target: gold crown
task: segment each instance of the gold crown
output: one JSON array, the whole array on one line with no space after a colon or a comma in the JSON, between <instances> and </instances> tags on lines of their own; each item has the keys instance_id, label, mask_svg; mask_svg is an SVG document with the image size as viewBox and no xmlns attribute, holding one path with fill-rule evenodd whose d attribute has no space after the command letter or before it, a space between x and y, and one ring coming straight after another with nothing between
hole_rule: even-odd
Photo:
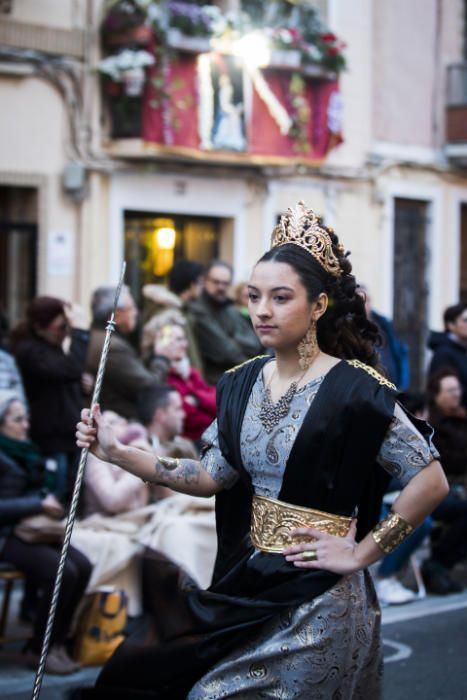
<instances>
[{"instance_id":1,"label":"gold crown","mask_svg":"<svg viewBox=\"0 0 467 700\"><path fill-rule=\"evenodd\" d=\"M271 248L280 246L289 243L297 245L303 248L312 255L327 272L337 277L343 273L332 247L332 243L329 233L322 227L316 214L310 209L306 209L305 202L301 201L293 208L289 208L287 214L281 216L279 224L274 228L271 239ZM339 250L343 251L343 247L339 244Z\"/></svg>"}]
</instances>

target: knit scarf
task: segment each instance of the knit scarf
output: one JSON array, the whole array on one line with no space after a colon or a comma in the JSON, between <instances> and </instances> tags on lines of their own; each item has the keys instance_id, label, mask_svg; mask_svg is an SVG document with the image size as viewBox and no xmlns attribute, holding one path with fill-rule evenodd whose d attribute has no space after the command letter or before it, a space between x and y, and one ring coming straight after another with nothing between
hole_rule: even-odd
<instances>
[{"instance_id":1,"label":"knit scarf","mask_svg":"<svg viewBox=\"0 0 467 700\"><path fill-rule=\"evenodd\" d=\"M31 441L20 441L6 436L0 433L0 450L4 452L7 456L17 462L29 472L41 468L43 461L43 459L37 447Z\"/></svg>"}]
</instances>

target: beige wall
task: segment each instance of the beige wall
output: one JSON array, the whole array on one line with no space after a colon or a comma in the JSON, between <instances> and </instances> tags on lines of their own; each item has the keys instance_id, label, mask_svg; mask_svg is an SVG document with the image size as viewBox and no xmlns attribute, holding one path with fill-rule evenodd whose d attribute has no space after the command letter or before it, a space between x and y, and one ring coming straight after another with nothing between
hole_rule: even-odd
<instances>
[{"instance_id":1,"label":"beige wall","mask_svg":"<svg viewBox=\"0 0 467 700\"><path fill-rule=\"evenodd\" d=\"M372 139L372 69L372 19L374 3L370 0L354 0L347 2L340 0L330 0L328 18L331 28L346 44L347 69L341 75L340 82L344 105L344 120L343 131L344 143L332 152L327 161L329 165L340 168L359 167L364 163Z\"/></svg>"},{"instance_id":2,"label":"beige wall","mask_svg":"<svg viewBox=\"0 0 467 700\"><path fill-rule=\"evenodd\" d=\"M374 140L399 144L436 148L442 146L443 136L446 65L461 60L463 35L463 3L459 0L444 2L437 0L380 0L374 5L373 28L373 98Z\"/></svg>"},{"instance_id":3,"label":"beige wall","mask_svg":"<svg viewBox=\"0 0 467 700\"><path fill-rule=\"evenodd\" d=\"M1 173L9 173L9 179L2 178L6 185L14 174L24 179L42 177L44 184L41 194L41 214L38 221L39 227L38 287L41 293L55 294L70 299L75 297L75 276L49 275L47 258L48 250L48 236L51 231L62 231L69 232L75 244L78 218L77 206L62 192L61 175L69 153L67 117L62 99L53 87L36 77L8 78L2 76L0 84L0 98L2 105L8 105L7 109L0 110L0 185L2 181Z\"/></svg>"},{"instance_id":4,"label":"beige wall","mask_svg":"<svg viewBox=\"0 0 467 700\"><path fill-rule=\"evenodd\" d=\"M85 22L86 0L15 0L12 4L12 13L1 18L7 20L25 22L53 28L68 29L83 27Z\"/></svg>"},{"instance_id":5,"label":"beige wall","mask_svg":"<svg viewBox=\"0 0 467 700\"><path fill-rule=\"evenodd\" d=\"M434 216L429 238L433 257L430 320L438 326L443 306L455 301L459 242L459 204L467 199L467 179L450 171L443 159L444 66L457 60L462 50L462 0L351 0L325 0L315 3L325 9L327 23L347 44L348 70L340 77L344 104L344 143L329 155L323 168L306 176L289 174L288 178L257 173L246 179L236 175L224 180L207 166L203 176L195 175L186 167L187 195L181 199L175 196L174 181L181 178L157 163L157 172L149 172L148 162L109 162L107 171L96 158L89 159L90 172L88 193L81 205L62 193L61 177L65 163L72 156L66 110L61 96L48 84L36 77L13 79L0 74L0 102L9 108L0 110L0 173L22 177L41 179L39 291L57 294L87 304L92 288L116 279L122 255L122 212L125 207L155 210L159 201L175 213L209 214L226 220L223 253L235 263L237 279L244 278L266 247L277 215L302 198L334 227L351 253L355 274L370 286L377 308L391 314L392 294L392 202L396 195L430 200ZM25 0L15 3L10 19L70 29L83 26L87 4L85 0ZM74 272L69 277L48 275L47 238L50 230L72 231L75 255ZM84 88L92 127L91 140L94 154L101 149L98 79L90 72ZM380 154L378 166L368 161L381 142L399 147L398 157ZM415 149L436 151L438 163L427 168L412 157ZM94 23L97 28L103 0L90 4ZM98 60L99 48L96 40L92 48L92 65ZM400 166L401 160L411 163L410 167Z\"/></svg>"}]
</instances>

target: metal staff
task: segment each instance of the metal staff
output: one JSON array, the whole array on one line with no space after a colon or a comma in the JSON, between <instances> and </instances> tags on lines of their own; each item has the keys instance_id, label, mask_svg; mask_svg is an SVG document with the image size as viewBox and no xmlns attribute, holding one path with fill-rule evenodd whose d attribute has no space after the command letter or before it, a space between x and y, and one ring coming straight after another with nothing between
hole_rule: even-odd
<instances>
[{"instance_id":1,"label":"metal staff","mask_svg":"<svg viewBox=\"0 0 467 700\"><path fill-rule=\"evenodd\" d=\"M45 667L56 610L69 546L76 515L81 486L88 454L88 449L83 447L81 454L69 512L66 524L65 533L50 606L41 652L38 668L36 673L32 696L32 700L37 700L40 694ZM115 323L114 318L125 274L126 262L123 262L121 273L115 296L114 304L111 316L107 323L105 340L101 354L91 405L91 412L98 402L112 333L115 329Z\"/></svg>"}]
</instances>

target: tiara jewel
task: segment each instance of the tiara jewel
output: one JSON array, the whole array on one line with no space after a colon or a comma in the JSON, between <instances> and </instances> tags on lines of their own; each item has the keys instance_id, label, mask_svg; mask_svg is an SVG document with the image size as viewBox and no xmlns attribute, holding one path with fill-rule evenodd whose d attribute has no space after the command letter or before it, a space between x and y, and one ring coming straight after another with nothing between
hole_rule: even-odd
<instances>
[{"instance_id":1,"label":"tiara jewel","mask_svg":"<svg viewBox=\"0 0 467 700\"><path fill-rule=\"evenodd\" d=\"M302 200L293 208L289 208L287 214L281 216L279 225L274 228L271 239L271 247L277 247L289 243L300 246L309 252L327 272L335 276L340 276L342 272L339 262L333 250L330 235L320 224L317 216L311 209L307 209Z\"/></svg>"}]
</instances>

